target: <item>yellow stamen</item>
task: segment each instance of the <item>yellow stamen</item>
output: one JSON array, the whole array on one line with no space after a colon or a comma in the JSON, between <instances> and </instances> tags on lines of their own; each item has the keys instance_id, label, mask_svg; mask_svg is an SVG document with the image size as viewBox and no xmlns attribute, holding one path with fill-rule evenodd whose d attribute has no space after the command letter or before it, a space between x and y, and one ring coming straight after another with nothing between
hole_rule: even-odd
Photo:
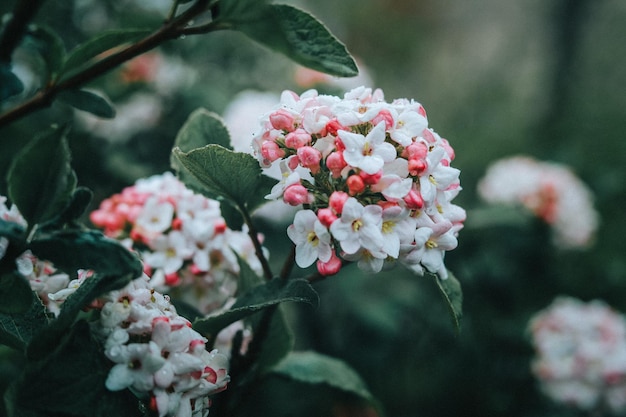
<instances>
[{"instance_id":1,"label":"yellow stamen","mask_svg":"<svg viewBox=\"0 0 626 417\"><path fill-rule=\"evenodd\" d=\"M431 249L433 249L438 247L438 244L436 242L432 240L428 240L425 244L426 248Z\"/></svg>"},{"instance_id":2,"label":"yellow stamen","mask_svg":"<svg viewBox=\"0 0 626 417\"><path fill-rule=\"evenodd\" d=\"M352 222L352 228L355 232L359 230L363 225L363 224L362 220L358 219Z\"/></svg>"},{"instance_id":3,"label":"yellow stamen","mask_svg":"<svg viewBox=\"0 0 626 417\"><path fill-rule=\"evenodd\" d=\"M319 245L319 240L315 232L312 231L308 233L307 237L307 241L312 245L315 247Z\"/></svg>"}]
</instances>

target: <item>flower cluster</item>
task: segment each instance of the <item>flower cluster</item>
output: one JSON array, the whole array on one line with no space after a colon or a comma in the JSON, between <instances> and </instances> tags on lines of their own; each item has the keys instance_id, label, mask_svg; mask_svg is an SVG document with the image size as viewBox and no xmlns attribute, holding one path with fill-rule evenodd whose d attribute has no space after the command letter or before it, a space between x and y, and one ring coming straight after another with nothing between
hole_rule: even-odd
<instances>
[{"instance_id":1,"label":"flower cluster","mask_svg":"<svg viewBox=\"0 0 626 417\"><path fill-rule=\"evenodd\" d=\"M103 229L106 235L122 240L126 245L140 254L153 287L192 304L201 311L207 313L223 306L226 301L234 295L239 267L237 256L247 261L254 270L260 273L261 265L254 252L253 243L245 231L235 231L228 228L221 214L219 202L194 193L188 189L170 172L139 180L132 186L125 188L122 192L104 200L98 209L89 214L92 223Z\"/></svg>"},{"instance_id":2,"label":"flower cluster","mask_svg":"<svg viewBox=\"0 0 626 417\"><path fill-rule=\"evenodd\" d=\"M556 401L584 410L603 410L622 415L626 410L626 319L604 303L597 300L586 303L570 297L559 297L549 307L535 315L530 322L529 328L536 351L536 356L532 364L532 370L540 382L545 393Z\"/></svg>"},{"instance_id":3,"label":"flower cluster","mask_svg":"<svg viewBox=\"0 0 626 417\"><path fill-rule=\"evenodd\" d=\"M591 243L599 222L599 217L593 206L592 194L586 185L565 165L539 161L527 156L515 156L497 161L490 166L478 186L479 195L487 202L493 204L522 205L553 228L555 244L568 248L584 248Z\"/></svg>"},{"instance_id":4,"label":"flower cluster","mask_svg":"<svg viewBox=\"0 0 626 417\"><path fill-rule=\"evenodd\" d=\"M296 245L296 262L301 267L308 267L316 261L319 273L330 275L339 271L343 260L356 261L363 270L377 272L386 264L402 263L418 273L423 273L425 269L443 278L447 277L443 254L457 246L457 235L465 219L465 210L450 203L460 190L459 170L449 166L455 154L448 142L429 128L424 108L415 101L404 99L385 102L382 91L359 87L345 94L343 99L309 90L299 96L290 91L283 92L278 106L262 118L262 128L253 138L254 152L263 168L279 163L283 177L266 198L279 199L292 206L304 205L288 229L288 235Z\"/></svg>"},{"instance_id":5,"label":"flower cluster","mask_svg":"<svg viewBox=\"0 0 626 417\"><path fill-rule=\"evenodd\" d=\"M228 375L228 358L216 350L206 351L206 339L190 327L191 323L177 313L169 298L152 289L148 277L144 275L120 290L108 293L101 301L102 306L99 322L99 330L105 339L105 355L115 364L110 371L106 380L106 387L113 391L128 388L137 393L150 396L150 407L161 416L208 416L209 396L225 389L230 379Z\"/></svg>"}]
</instances>

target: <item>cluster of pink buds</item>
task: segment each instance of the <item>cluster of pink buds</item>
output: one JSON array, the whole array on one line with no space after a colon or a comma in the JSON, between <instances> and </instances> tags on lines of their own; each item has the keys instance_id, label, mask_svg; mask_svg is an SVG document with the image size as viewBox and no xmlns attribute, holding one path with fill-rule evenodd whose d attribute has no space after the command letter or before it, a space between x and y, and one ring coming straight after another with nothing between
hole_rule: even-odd
<instances>
[{"instance_id":1,"label":"cluster of pink buds","mask_svg":"<svg viewBox=\"0 0 626 417\"><path fill-rule=\"evenodd\" d=\"M207 313L223 306L226 301L234 295L239 269L237 255L249 263L252 269L260 273L261 265L255 254L253 244L246 231L235 231L228 228L221 214L219 202L195 193L190 190L172 174L168 172L139 180L132 186L125 188L122 192L102 201L100 207L91 213L90 218L93 224L103 229L106 235L122 240L130 248L140 253L153 287L192 304L201 311Z\"/></svg>"},{"instance_id":2,"label":"cluster of pink buds","mask_svg":"<svg viewBox=\"0 0 626 417\"><path fill-rule=\"evenodd\" d=\"M552 227L554 234L554 241L559 246L567 248L584 248L590 244L598 227L599 216L593 206L593 195L587 186L565 165L547 162L542 162L527 156L515 156L497 161L490 166L478 186L479 193L485 201L492 204L521 205Z\"/></svg>"},{"instance_id":3,"label":"cluster of pink buds","mask_svg":"<svg viewBox=\"0 0 626 417\"><path fill-rule=\"evenodd\" d=\"M382 91L359 87L345 94L344 98L319 94L312 89L299 96L290 91L283 92L278 106L262 118L262 129L252 138L255 154L263 168L279 163L283 176L266 198L279 199L292 206L303 206L288 229L289 236L296 245L296 262L301 267L308 267L317 261L318 272L325 275L338 273L343 260L356 261L363 270L377 272L386 264L402 263L417 273L423 273L425 269L443 278L447 277L443 254L457 246L457 235L465 219L465 211L450 202L460 192L459 171L450 165L455 153L447 141L429 128L424 108L415 101L404 99L385 102Z\"/></svg>"},{"instance_id":4,"label":"cluster of pink buds","mask_svg":"<svg viewBox=\"0 0 626 417\"><path fill-rule=\"evenodd\" d=\"M535 315L530 322L529 328L536 353L532 366L533 372L538 379L544 392L555 401L583 410L606 414L622 415L626 410L626 319L603 302L597 300L586 303L570 297L559 297L549 307Z\"/></svg>"},{"instance_id":5,"label":"cluster of pink buds","mask_svg":"<svg viewBox=\"0 0 626 417\"><path fill-rule=\"evenodd\" d=\"M102 308L100 314L99 329L104 338L105 354L114 364L106 380L106 387L113 392L127 388L141 395L149 395L151 408L161 416L207 416L210 403L209 396L225 389L229 381L227 357L216 350L206 351L206 339L192 329L189 321L178 314L168 298L151 288L148 277L144 275L118 291L112 291L101 300Z\"/></svg>"}]
</instances>

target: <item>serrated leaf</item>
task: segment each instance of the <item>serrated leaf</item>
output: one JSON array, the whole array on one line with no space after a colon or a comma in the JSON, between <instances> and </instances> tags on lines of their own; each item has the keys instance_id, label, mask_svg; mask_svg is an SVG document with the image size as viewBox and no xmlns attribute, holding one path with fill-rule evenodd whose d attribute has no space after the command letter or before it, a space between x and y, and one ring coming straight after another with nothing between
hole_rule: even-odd
<instances>
[{"instance_id":1,"label":"serrated leaf","mask_svg":"<svg viewBox=\"0 0 626 417\"><path fill-rule=\"evenodd\" d=\"M438 275L432 274L427 274L433 277L447 306L451 319L456 331L459 332L461 327L463 296L461 286L459 281L448 270L448 277L445 279L440 279Z\"/></svg>"},{"instance_id":2,"label":"serrated leaf","mask_svg":"<svg viewBox=\"0 0 626 417\"><path fill-rule=\"evenodd\" d=\"M235 18L231 23L234 29L241 31L252 39L272 49L285 55L296 62L309 68L340 77L350 77L358 75L358 69L354 60L345 47L323 24L310 14L290 5L271 4L259 10L255 19L239 20Z\"/></svg>"},{"instance_id":3,"label":"serrated leaf","mask_svg":"<svg viewBox=\"0 0 626 417\"><path fill-rule=\"evenodd\" d=\"M78 69L83 65L89 62L100 54L114 48L137 40L150 34L152 31L145 29L123 29L105 32L79 45L68 54L67 58L63 64L60 74L65 74L71 71Z\"/></svg>"},{"instance_id":4,"label":"serrated leaf","mask_svg":"<svg viewBox=\"0 0 626 417\"><path fill-rule=\"evenodd\" d=\"M232 150L229 132L222 118L217 114L209 111L203 108L199 108L190 115L178 133L174 143L174 147L178 147L184 152L188 152L194 149L203 147L209 144L216 144L228 149Z\"/></svg>"},{"instance_id":5,"label":"serrated leaf","mask_svg":"<svg viewBox=\"0 0 626 417\"><path fill-rule=\"evenodd\" d=\"M11 398L14 409L13 416L19 416L34 413L49 416L53 415L95 417L115 416L126 417L135 417L140 416L137 399L127 390L113 392L106 388L105 383L111 364L103 354L99 342L92 337L88 324L81 319L67 333L54 344L48 346L48 355L41 360L29 363L22 376L11 388Z\"/></svg>"},{"instance_id":6,"label":"serrated leaf","mask_svg":"<svg viewBox=\"0 0 626 417\"><path fill-rule=\"evenodd\" d=\"M17 207L31 229L37 224L51 219L59 214L67 205L76 186L76 177L70 165L70 154L68 145L65 137L67 128L55 128L50 131L36 138L20 151L9 170L8 175L8 193L11 200Z\"/></svg>"},{"instance_id":7,"label":"serrated leaf","mask_svg":"<svg viewBox=\"0 0 626 417\"><path fill-rule=\"evenodd\" d=\"M319 303L319 298L316 292L306 280L302 279L295 279L286 281L278 278L263 284L255 287L241 294L232 308L217 315L209 316L193 323L193 328L206 337L210 339L216 335L220 330L237 321L247 317L257 312L278 304L285 302L302 302L310 304L316 308Z\"/></svg>"},{"instance_id":8,"label":"serrated leaf","mask_svg":"<svg viewBox=\"0 0 626 417\"><path fill-rule=\"evenodd\" d=\"M325 384L337 389L354 394L368 401L372 401L373 397L367 388L360 376L346 363L338 359L310 351L292 352L273 368L272 372L292 379L309 384Z\"/></svg>"},{"instance_id":9,"label":"serrated leaf","mask_svg":"<svg viewBox=\"0 0 626 417\"><path fill-rule=\"evenodd\" d=\"M11 70L10 65L2 63L4 64L0 64L0 102L8 98L21 93L24 89L23 83L21 81Z\"/></svg>"},{"instance_id":10,"label":"serrated leaf","mask_svg":"<svg viewBox=\"0 0 626 417\"><path fill-rule=\"evenodd\" d=\"M49 79L52 79L57 74L61 67L65 58L65 47L61 38L51 29L44 26L34 25L30 25L26 34L26 42L34 46L45 62L49 73Z\"/></svg>"},{"instance_id":11,"label":"serrated leaf","mask_svg":"<svg viewBox=\"0 0 626 417\"><path fill-rule=\"evenodd\" d=\"M113 275L132 275L139 278L143 269L141 263L137 257L117 241L107 237L98 231L78 231L70 230L55 232L43 235L30 243L30 248L35 255L41 259L45 259L52 262L56 268L60 269L71 275L79 269L89 269L99 274Z\"/></svg>"},{"instance_id":12,"label":"serrated leaf","mask_svg":"<svg viewBox=\"0 0 626 417\"><path fill-rule=\"evenodd\" d=\"M202 188L204 194L220 197L229 200L241 210L251 211L264 202L264 197L269 191L268 185L275 182L267 179L262 173L260 166L254 157L245 153L235 152L218 145L209 145L185 153L179 148L173 148L173 154L182 172L193 176L198 186Z\"/></svg>"},{"instance_id":13,"label":"serrated leaf","mask_svg":"<svg viewBox=\"0 0 626 417\"><path fill-rule=\"evenodd\" d=\"M101 118L114 118L116 113L115 110L107 100L96 94L86 90L64 90L55 97L60 101L63 102L79 110L85 111Z\"/></svg>"},{"instance_id":14,"label":"serrated leaf","mask_svg":"<svg viewBox=\"0 0 626 417\"><path fill-rule=\"evenodd\" d=\"M48 318L45 307L37 297L32 297L31 307L23 313L15 314L0 314L0 343L7 345L19 350L24 350L34 335L48 323Z\"/></svg>"},{"instance_id":15,"label":"serrated leaf","mask_svg":"<svg viewBox=\"0 0 626 417\"><path fill-rule=\"evenodd\" d=\"M2 273L0 276L0 314L16 314L23 313L29 310L34 296L29 284L25 278L15 271Z\"/></svg>"}]
</instances>

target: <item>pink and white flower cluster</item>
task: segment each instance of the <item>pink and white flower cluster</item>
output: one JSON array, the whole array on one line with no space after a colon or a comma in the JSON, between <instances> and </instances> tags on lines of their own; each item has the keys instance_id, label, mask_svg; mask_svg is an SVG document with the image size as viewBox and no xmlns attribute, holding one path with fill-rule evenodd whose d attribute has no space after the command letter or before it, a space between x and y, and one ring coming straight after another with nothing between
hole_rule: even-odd
<instances>
[{"instance_id":1,"label":"pink and white flower cluster","mask_svg":"<svg viewBox=\"0 0 626 417\"><path fill-rule=\"evenodd\" d=\"M237 231L229 229L221 213L219 202L195 193L190 190L170 172L144 179L140 179L132 186L125 188L122 192L104 200L98 209L91 213L90 218L95 225L104 229L106 235L122 240L132 249L140 253L153 287L192 304L201 311L207 313L221 307L235 292L239 267L237 255L249 263L252 269L260 273L261 265L255 254L253 243L245 231Z\"/></svg>"},{"instance_id":2,"label":"pink and white flower cluster","mask_svg":"<svg viewBox=\"0 0 626 417\"><path fill-rule=\"evenodd\" d=\"M173 417L208 416L210 401L209 396L225 389L229 381L227 357L216 350L206 351L206 339L190 327L192 323L178 314L168 298L151 288L148 277L144 275L120 290L110 292L101 301L102 307L98 324L104 339L105 355L115 364L110 371L106 380L106 388L115 391L128 388L140 395L149 395L151 408L161 417Z\"/></svg>"},{"instance_id":3,"label":"pink and white flower cluster","mask_svg":"<svg viewBox=\"0 0 626 417\"><path fill-rule=\"evenodd\" d=\"M330 275L339 271L343 260L356 261L363 270L378 272L387 264L403 263L419 274L425 269L443 278L447 277L443 254L457 246L457 235L465 219L465 211L451 202L460 191L459 170L450 166L455 154L448 142L429 128L424 108L414 100L400 99L386 103L382 90L360 87L347 92L343 98L320 94L314 89L298 95L290 91L283 92L278 106L262 118L262 127L252 140L255 154L263 168L279 163L283 177L266 198L279 199L292 206L304 205L304 209L297 212L293 223L288 229L288 235L296 245L296 262L301 267L308 267L316 261L319 273Z\"/></svg>"},{"instance_id":4,"label":"pink and white flower cluster","mask_svg":"<svg viewBox=\"0 0 626 417\"><path fill-rule=\"evenodd\" d=\"M534 316L530 321L529 328L536 353L532 366L532 371L538 379L544 392L555 401L569 405L582 410L597 411L606 411L620 416L626 411L626 318L601 301L595 300L587 303L570 297L559 297L548 307Z\"/></svg>"},{"instance_id":5,"label":"pink and white flower cluster","mask_svg":"<svg viewBox=\"0 0 626 417\"><path fill-rule=\"evenodd\" d=\"M593 205L593 195L587 186L565 165L539 161L531 157L521 155L499 160L490 166L478 186L479 195L487 202L492 204L521 205L529 210L553 228L555 244L567 248L583 248L591 244L599 222L599 216Z\"/></svg>"}]
</instances>

